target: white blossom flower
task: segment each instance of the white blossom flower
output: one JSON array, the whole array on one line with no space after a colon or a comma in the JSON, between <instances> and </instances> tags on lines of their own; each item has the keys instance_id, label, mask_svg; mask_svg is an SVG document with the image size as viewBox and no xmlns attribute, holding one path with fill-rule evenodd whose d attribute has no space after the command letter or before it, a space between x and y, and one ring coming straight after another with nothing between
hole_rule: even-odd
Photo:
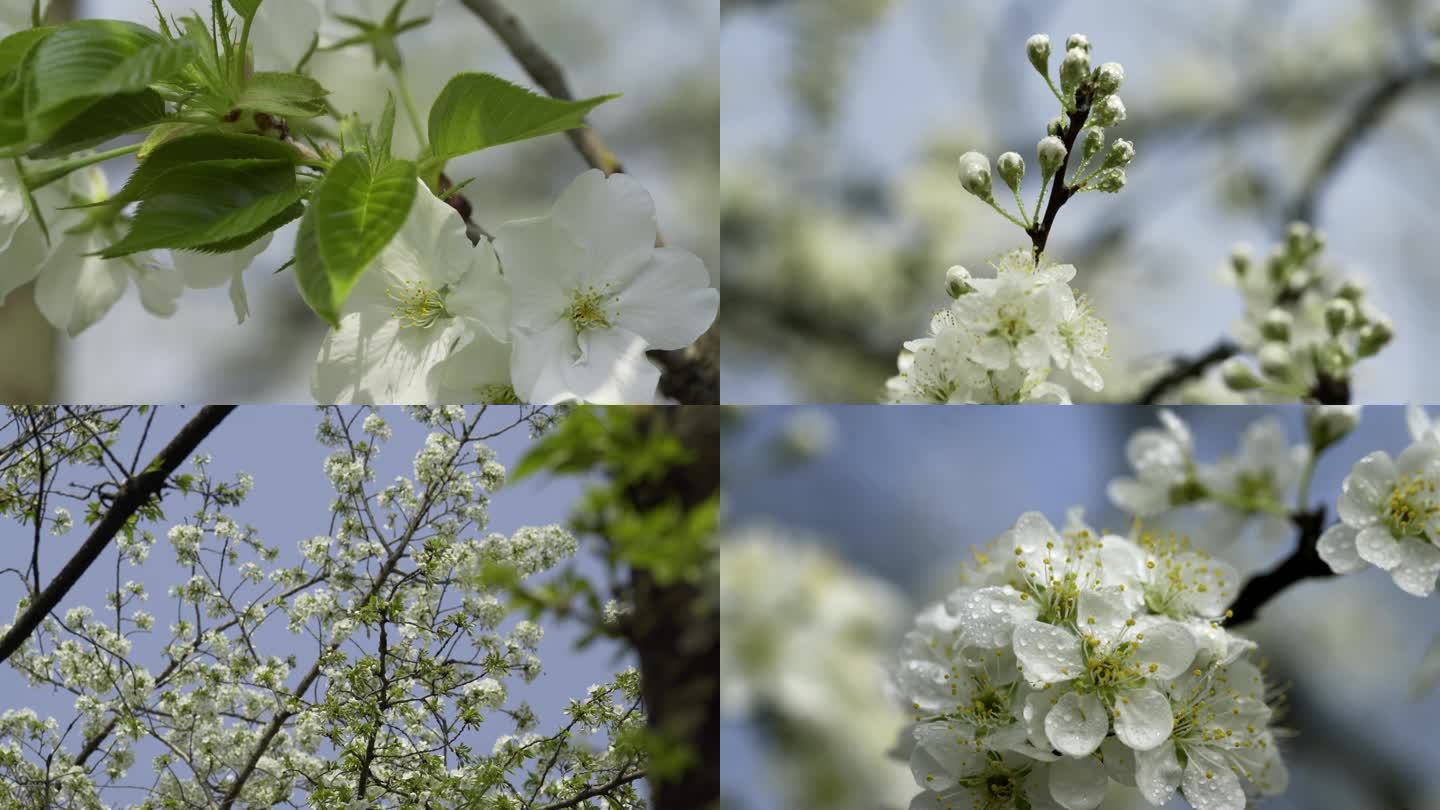
<instances>
[{"instance_id":1,"label":"white blossom flower","mask_svg":"<svg viewBox=\"0 0 1440 810\"><path fill-rule=\"evenodd\" d=\"M651 196L631 177L592 170L575 179L546 216L503 224L497 231L495 245L513 292L512 371L515 389L523 401L541 404L573 399L606 403L648 403L653 401L660 371L644 356L647 349L681 349L691 344L710 327L717 314L719 298L700 259L677 248L656 248L656 214Z\"/></svg>"},{"instance_id":2,"label":"white blossom flower","mask_svg":"<svg viewBox=\"0 0 1440 810\"><path fill-rule=\"evenodd\" d=\"M1265 418L1252 423L1244 431L1239 454L1197 467L1196 474L1205 491L1221 507L1210 528L1211 535L1218 538L1238 538L1244 525L1258 515L1263 522L1262 537L1276 542L1289 537L1291 529L1286 502L1299 480L1310 457L1310 447L1304 443L1289 445L1283 425L1276 418Z\"/></svg>"},{"instance_id":3,"label":"white blossom flower","mask_svg":"<svg viewBox=\"0 0 1440 810\"><path fill-rule=\"evenodd\" d=\"M986 368L974 359L979 342L975 333L962 325L953 311L946 309L932 317L930 337L907 341L898 360L899 374L887 381L886 401L895 404L947 404L1045 402L1070 404L1069 393L1063 387L1045 381L1045 371L1037 369L1026 370L1016 366L1000 371Z\"/></svg>"},{"instance_id":4,"label":"white blossom flower","mask_svg":"<svg viewBox=\"0 0 1440 810\"><path fill-rule=\"evenodd\" d=\"M107 200L109 194L104 172L94 168L75 172L65 179L34 194L48 225L50 239L48 243L37 222L27 215L13 231L0 268L0 303L14 290L34 280L35 304L48 321L72 336L78 335L109 312L133 280L137 284L145 309L161 318L173 315L184 283L179 273L161 268L147 252L109 260L95 255L121 238L121 228L115 212L105 208L59 210L63 207ZM16 180L0 175L0 242L5 239L6 221L13 221L13 190L5 187Z\"/></svg>"},{"instance_id":5,"label":"white blossom flower","mask_svg":"<svg viewBox=\"0 0 1440 810\"><path fill-rule=\"evenodd\" d=\"M1344 481L1338 507L1341 522L1324 531L1316 547L1323 560L1337 573L1354 572L1369 563L1389 572L1397 586L1411 595L1426 596L1434 591L1440 571L1440 461L1440 441L1427 435L1393 459L1383 451L1376 451L1359 460Z\"/></svg>"},{"instance_id":6,"label":"white blossom flower","mask_svg":"<svg viewBox=\"0 0 1440 810\"><path fill-rule=\"evenodd\" d=\"M435 370L446 359L482 334L504 342L509 318L509 295L491 246L484 240L473 247L455 210L429 192L421 182L416 200L403 227L356 283L340 312L339 327L330 331L321 348L312 380L312 393L320 403L415 403L436 401L439 384Z\"/></svg>"},{"instance_id":7,"label":"white blossom flower","mask_svg":"<svg viewBox=\"0 0 1440 810\"><path fill-rule=\"evenodd\" d=\"M250 245L232 253L210 254L188 251L171 251L173 266L181 275L187 288L208 289L228 284L229 295L238 323L243 323L249 315L248 299L243 282L243 273L271 243L273 235L266 235Z\"/></svg>"},{"instance_id":8,"label":"white blossom flower","mask_svg":"<svg viewBox=\"0 0 1440 810\"><path fill-rule=\"evenodd\" d=\"M1188 428L1181 419L1168 409L1161 409L1158 414L1164 430L1145 428L1138 431L1127 442L1125 454L1136 474L1135 478L1119 478L1110 482L1107 491L1111 501L1126 512L1142 517L1158 515L1177 504L1177 495L1181 495L1180 502L1186 501L1186 492L1198 478L1193 453L1193 439Z\"/></svg>"}]
</instances>

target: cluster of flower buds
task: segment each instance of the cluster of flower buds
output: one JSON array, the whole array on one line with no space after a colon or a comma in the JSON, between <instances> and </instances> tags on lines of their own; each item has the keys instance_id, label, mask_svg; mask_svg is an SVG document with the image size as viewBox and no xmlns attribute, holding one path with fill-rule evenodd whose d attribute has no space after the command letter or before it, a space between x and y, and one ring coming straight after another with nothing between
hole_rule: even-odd
<instances>
[{"instance_id":1,"label":"cluster of flower buds","mask_svg":"<svg viewBox=\"0 0 1440 810\"><path fill-rule=\"evenodd\" d=\"M913 711L912 773L922 792L910 805L912 810L968 807L1087 810L1130 788L1151 806L1163 806L1179 791L1192 806L1209 810L1244 810L1249 793L1278 794L1288 778L1276 744L1269 694L1260 670L1246 659L1255 643L1231 633L1222 625L1239 578L1232 567L1190 548L1181 538L1142 535L1132 538L1096 533L1075 512L1062 533L1039 513L1026 513L978 559L964 586L921 613L906 640L896 684Z\"/></svg>"},{"instance_id":2,"label":"cluster of flower buds","mask_svg":"<svg viewBox=\"0 0 1440 810\"><path fill-rule=\"evenodd\" d=\"M1235 391L1256 391L1286 398L1304 397L1326 401L1326 392L1347 388L1355 363L1379 352L1394 336L1390 320L1367 304L1362 287L1356 281L1336 277L1320 259L1326 243L1322 234L1302 223L1291 224L1285 240L1260 262L1243 246L1235 249L1226 273L1245 299L1246 314L1235 334L1240 345L1254 356L1256 369L1244 359L1233 358L1222 366L1222 379Z\"/></svg>"},{"instance_id":3,"label":"cluster of flower buds","mask_svg":"<svg viewBox=\"0 0 1440 810\"><path fill-rule=\"evenodd\" d=\"M1035 34L1026 43L1027 56L1061 104L1061 114L1049 123L1046 136L1037 143L1036 153L1041 175L1041 190L1030 212L1021 197L1020 187L1025 175L1025 160L1018 152L1004 152L995 163L1001 178L1014 194L1018 211L1018 218L1002 208L995 201L990 157L974 150L960 156L959 178L963 188L1024 229L1036 227L1050 181L1065 169L1072 150L1079 149L1079 162L1066 188L1071 192L1092 191L1119 192L1126 183L1125 167L1134 159L1134 144L1119 138L1106 149L1105 129L1124 121L1127 112L1117 92L1124 79L1123 67L1114 61L1091 68L1089 39L1081 34L1071 35L1066 42L1066 53L1060 64L1058 86L1050 74L1051 40L1046 34Z\"/></svg>"}]
</instances>

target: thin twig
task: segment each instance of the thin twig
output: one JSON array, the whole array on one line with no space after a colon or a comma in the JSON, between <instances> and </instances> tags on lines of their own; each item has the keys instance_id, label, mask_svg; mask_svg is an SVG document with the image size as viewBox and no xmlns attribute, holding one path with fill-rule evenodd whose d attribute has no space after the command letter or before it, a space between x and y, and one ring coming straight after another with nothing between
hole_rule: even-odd
<instances>
[{"instance_id":1,"label":"thin twig","mask_svg":"<svg viewBox=\"0 0 1440 810\"><path fill-rule=\"evenodd\" d=\"M1077 191L1066 183L1069 161L1076 142L1089 117L1092 98L1089 85L1083 85L1075 91L1075 109L1069 113L1067 126L1060 136L1066 150L1065 157L1056 172L1046 209L1042 219L1027 231L1032 240L1035 258L1039 259L1044 251L1057 214L1062 207Z\"/></svg>"},{"instance_id":2,"label":"thin twig","mask_svg":"<svg viewBox=\"0 0 1440 810\"><path fill-rule=\"evenodd\" d=\"M563 810L576 807L581 803L589 799L603 796L620 787L645 777L646 773L642 770L619 774L609 782L599 786L586 789L570 799L542 806L535 810Z\"/></svg>"}]
</instances>

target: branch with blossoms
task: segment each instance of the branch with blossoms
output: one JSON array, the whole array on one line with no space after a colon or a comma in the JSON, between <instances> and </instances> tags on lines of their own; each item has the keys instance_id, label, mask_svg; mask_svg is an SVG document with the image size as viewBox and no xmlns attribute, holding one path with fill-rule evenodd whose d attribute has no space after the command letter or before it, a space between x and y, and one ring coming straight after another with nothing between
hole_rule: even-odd
<instances>
[{"instance_id":1,"label":"branch with blossoms","mask_svg":"<svg viewBox=\"0 0 1440 810\"><path fill-rule=\"evenodd\" d=\"M1051 40L1039 33L1026 42L1026 56L1061 107L1035 148L1041 179L1033 205L1021 193L1027 171L1024 158L1014 151L1001 154L993 167L1015 199L1014 213L996 199L990 158L970 151L959 158L959 180L963 189L1024 231L1031 244L993 260L994 275L978 276L959 264L946 271L945 288L953 303L933 316L928 336L906 342L898 360L899 374L887 381L885 400L892 403L974 403L1071 402L1071 391L1051 375L1061 371L1093 393L1105 388L1096 361L1107 353L1108 328L1087 298L1070 287L1078 272L1073 265L1051 262L1046 253L1060 209L1078 194L1089 191L1120 193L1136 153L1133 143L1120 138L1106 146L1107 130L1123 122L1128 113L1118 94L1125 70L1113 61L1092 68L1090 39L1079 33L1068 37L1055 77L1051 75ZM1394 336L1389 319L1372 306L1357 283L1340 276L1323 260L1324 238L1305 223L1291 224L1283 243L1259 261L1243 246L1232 255L1228 277L1245 299L1246 312L1233 337L1192 358L1179 358L1140 392L1140 401L1150 403L1217 368L1222 387L1238 397L1348 404L1355 364L1378 353Z\"/></svg>"},{"instance_id":2,"label":"branch with blossoms","mask_svg":"<svg viewBox=\"0 0 1440 810\"><path fill-rule=\"evenodd\" d=\"M184 289L228 286L238 322L250 314L243 274L282 226L299 222L290 268L301 298L332 329L319 348L310 390L319 402L653 402L666 368L670 395L714 399L696 352L685 353L715 321L719 299L699 258L660 241L653 201L586 124L587 114L618 95L574 100L555 63L498 3L471 3L548 93L548 98L486 73L458 73L424 114L408 91L401 37L428 24L440 0L387 0L380 9L327 4L350 35L322 42L320 0L198 0L207 12L171 19L156 10L155 27L96 19L11 31L0 43L0 107L9 123L0 128L0 297L33 281L37 306L53 325L75 337L102 318L134 281L147 311L169 317ZM545 217L482 228L446 168L457 158L565 131L594 170L579 176ZM397 92L376 121L340 113L307 67L316 50L365 49L393 75ZM132 155L140 162L122 189L111 193L97 165ZM414 131L418 151L402 155L393 148L397 118ZM141 141L93 152L119 138Z\"/></svg>"}]
</instances>

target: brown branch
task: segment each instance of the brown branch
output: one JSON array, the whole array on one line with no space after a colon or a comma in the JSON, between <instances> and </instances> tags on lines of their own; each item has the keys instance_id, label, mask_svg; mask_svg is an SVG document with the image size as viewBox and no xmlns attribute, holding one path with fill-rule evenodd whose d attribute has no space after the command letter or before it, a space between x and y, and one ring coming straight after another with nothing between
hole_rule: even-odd
<instances>
[{"instance_id":1,"label":"brown branch","mask_svg":"<svg viewBox=\"0 0 1440 810\"><path fill-rule=\"evenodd\" d=\"M157 454L142 472L125 480L120 486L109 508L79 549L44 590L35 599L0 641L0 663L9 658L29 637L79 580L138 510L161 492L169 476L234 409L234 405L211 405L205 407L177 433L170 443Z\"/></svg>"},{"instance_id":2,"label":"brown branch","mask_svg":"<svg viewBox=\"0 0 1440 810\"><path fill-rule=\"evenodd\" d=\"M1325 507L1318 506L1312 510L1294 514L1291 518L1299 533L1296 547L1292 554L1267 572L1254 576L1245 583L1227 615L1226 624L1231 627L1252 621L1263 606L1290 586L1309 578L1328 577L1334 573L1319 555L1317 545L1325 524Z\"/></svg>"},{"instance_id":3,"label":"brown branch","mask_svg":"<svg viewBox=\"0 0 1440 810\"><path fill-rule=\"evenodd\" d=\"M586 789L570 799L543 806L535 810L563 810L576 807L581 803L589 799L603 796L620 787L643 778L647 774L642 770L627 773L621 773L609 782L599 786Z\"/></svg>"},{"instance_id":4,"label":"brown branch","mask_svg":"<svg viewBox=\"0 0 1440 810\"><path fill-rule=\"evenodd\" d=\"M1241 349L1227 339L1221 339L1209 350L1192 358L1180 357L1175 358L1171 369L1148 385L1138 398L1138 404L1151 405L1158 403L1166 393L1188 381L1200 378L1211 368L1238 354Z\"/></svg>"}]
</instances>

